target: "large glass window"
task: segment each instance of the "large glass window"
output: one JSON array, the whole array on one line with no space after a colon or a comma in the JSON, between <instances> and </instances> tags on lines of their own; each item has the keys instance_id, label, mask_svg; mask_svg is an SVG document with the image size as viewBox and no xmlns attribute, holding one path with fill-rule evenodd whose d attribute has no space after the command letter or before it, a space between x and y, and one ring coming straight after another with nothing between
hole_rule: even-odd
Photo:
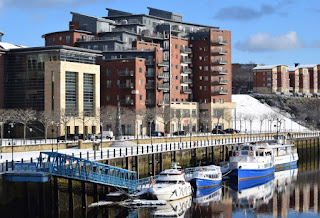
<instances>
[{"instance_id":1,"label":"large glass window","mask_svg":"<svg viewBox=\"0 0 320 218\"><path fill-rule=\"evenodd\" d=\"M65 103L66 113L74 113L76 110L77 112L77 100L76 89L77 85L76 72L71 72L67 71L66 73L65 88L66 89L65 96Z\"/></svg>"},{"instance_id":2,"label":"large glass window","mask_svg":"<svg viewBox=\"0 0 320 218\"><path fill-rule=\"evenodd\" d=\"M83 83L84 81L83 88L83 102L84 112L87 116L88 115L93 113L94 103L93 97L94 95L94 75L92 74L85 73Z\"/></svg>"}]
</instances>

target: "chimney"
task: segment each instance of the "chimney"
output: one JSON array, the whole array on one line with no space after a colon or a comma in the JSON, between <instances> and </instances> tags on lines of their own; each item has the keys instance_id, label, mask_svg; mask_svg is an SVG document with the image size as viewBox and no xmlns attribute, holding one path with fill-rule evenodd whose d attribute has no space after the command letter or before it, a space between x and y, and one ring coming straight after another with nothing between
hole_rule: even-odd
<instances>
[{"instance_id":1,"label":"chimney","mask_svg":"<svg viewBox=\"0 0 320 218\"><path fill-rule=\"evenodd\" d=\"M0 42L2 42L2 37L4 34L1 30L0 32Z\"/></svg>"},{"instance_id":2,"label":"chimney","mask_svg":"<svg viewBox=\"0 0 320 218\"><path fill-rule=\"evenodd\" d=\"M296 67L300 65L300 63L294 63L295 68Z\"/></svg>"}]
</instances>

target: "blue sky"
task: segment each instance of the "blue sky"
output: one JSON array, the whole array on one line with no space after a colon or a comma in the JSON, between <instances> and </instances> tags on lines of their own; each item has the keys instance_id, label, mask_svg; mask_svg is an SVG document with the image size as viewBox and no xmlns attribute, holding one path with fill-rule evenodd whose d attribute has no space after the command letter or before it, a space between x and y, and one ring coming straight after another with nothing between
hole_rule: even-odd
<instances>
[{"instance_id":1,"label":"blue sky","mask_svg":"<svg viewBox=\"0 0 320 218\"><path fill-rule=\"evenodd\" d=\"M211 25L232 31L232 62L237 63L280 64L292 65L295 61L302 64L320 64L320 30L319 26L320 14L320 0L314 0L239 0L200 0L196 1L184 0L71 0L0 0L0 28L5 34L2 41L29 46L44 46L44 40L40 37L46 33L64 30L68 30L68 23L71 19L71 11L97 16L107 16L106 7L135 13L148 14L148 6L183 14L183 21Z\"/></svg>"}]
</instances>

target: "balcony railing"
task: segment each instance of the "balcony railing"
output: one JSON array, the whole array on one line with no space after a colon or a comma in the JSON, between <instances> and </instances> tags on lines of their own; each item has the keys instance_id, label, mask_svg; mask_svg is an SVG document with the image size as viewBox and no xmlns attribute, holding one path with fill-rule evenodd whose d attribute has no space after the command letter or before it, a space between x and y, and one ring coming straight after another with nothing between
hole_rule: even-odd
<instances>
[{"instance_id":1,"label":"balcony railing","mask_svg":"<svg viewBox=\"0 0 320 218\"><path fill-rule=\"evenodd\" d=\"M153 72L146 72L146 77L154 77L155 75L155 73Z\"/></svg>"},{"instance_id":2,"label":"balcony railing","mask_svg":"<svg viewBox=\"0 0 320 218\"><path fill-rule=\"evenodd\" d=\"M118 71L118 75L121 76L134 76L134 71Z\"/></svg>"},{"instance_id":3,"label":"balcony railing","mask_svg":"<svg viewBox=\"0 0 320 218\"><path fill-rule=\"evenodd\" d=\"M221 90L217 91L213 91L212 94L215 95L224 95L228 94L228 91L226 90Z\"/></svg>"},{"instance_id":4,"label":"balcony railing","mask_svg":"<svg viewBox=\"0 0 320 218\"><path fill-rule=\"evenodd\" d=\"M217 81L213 81L212 84L215 85L224 85L228 84L228 81L226 80L221 80Z\"/></svg>"},{"instance_id":5,"label":"balcony railing","mask_svg":"<svg viewBox=\"0 0 320 218\"><path fill-rule=\"evenodd\" d=\"M183 78L181 81L181 83L190 84L192 83L192 80L187 78Z\"/></svg>"},{"instance_id":6,"label":"balcony railing","mask_svg":"<svg viewBox=\"0 0 320 218\"><path fill-rule=\"evenodd\" d=\"M189 58L182 58L181 57L180 62L186 64L191 64L192 62L193 61Z\"/></svg>"},{"instance_id":7,"label":"balcony railing","mask_svg":"<svg viewBox=\"0 0 320 218\"><path fill-rule=\"evenodd\" d=\"M117 40L118 41L122 41L120 37L83 37L85 38L81 38L77 39L77 42L85 42L100 41L113 41Z\"/></svg>"},{"instance_id":8,"label":"balcony railing","mask_svg":"<svg viewBox=\"0 0 320 218\"><path fill-rule=\"evenodd\" d=\"M171 31L176 32L182 32L183 29L182 26L178 25L174 25L171 27Z\"/></svg>"},{"instance_id":9,"label":"balcony railing","mask_svg":"<svg viewBox=\"0 0 320 218\"><path fill-rule=\"evenodd\" d=\"M162 100L164 101L158 101L158 105L161 106L166 106L170 105L170 101L166 100Z\"/></svg>"},{"instance_id":10,"label":"balcony railing","mask_svg":"<svg viewBox=\"0 0 320 218\"><path fill-rule=\"evenodd\" d=\"M224 50L226 51L221 50L219 51L211 51L211 54L214 55L224 55L228 54L228 51Z\"/></svg>"},{"instance_id":11,"label":"balcony railing","mask_svg":"<svg viewBox=\"0 0 320 218\"><path fill-rule=\"evenodd\" d=\"M134 88L134 84L132 83L120 83L119 86L119 88L124 88L122 89L129 88L131 89Z\"/></svg>"},{"instance_id":12,"label":"balcony railing","mask_svg":"<svg viewBox=\"0 0 320 218\"><path fill-rule=\"evenodd\" d=\"M227 40L224 40L218 39L216 40L211 40L211 44L216 45L227 45Z\"/></svg>"},{"instance_id":13,"label":"balcony railing","mask_svg":"<svg viewBox=\"0 0 320 218\"><path fill-rule=\"evenodd\" d=\"M169 77L169 73L161 73L160 75L159 73L157 77L159 78L166 79L170 78Z\"/></svg>"},{"instance_id":14,"label":"balcony railing","mask_svg":"<svg viewBox=\"0 0 320 218\"><path fill-rule=\"evenodd\" d=\"M169 67L169 61L160 61L156 64L160 67Z\"/></svg>"},{"instance_id":15,"label":"balcony railing","mask_svg":"<svg viewBox=\"0 0 320 218\"><path fill-rule=\"evenodd\" d=\"M189 68L185 69L181 69L180 73L191 74L192 72L193 71Z\"/></svg>"},{"instance_id":16,"label":"balcony railing","mask_svg":"<svg viewBox=\"0 0 320 218\"><path fill-rule=\"evenodd\" d=\"M181 92L183 94L192 94L192 90L190 89L182 89Z\"/></svg>"},{"instance_id":17,"label":"balcony railing","mask_svg":"<svg viewBox=\"0 0 320 218\"><path fill-rule=\"evenodd\" d=\"M158 90L160 90L169 91L170 87L169 84L158 84L158 88L157 86Z\"/></svg>"},{"instance_id":18,"label":"balcony railing","mask_svg":"<svg viewBox=\"0 0 320 218\"><path fill-rule=\"evenodd\" d=\"M147 99L145 102L146 105L155 105L155 101L152 99Z\"/></svg>"},{"instance_id":19,"label":"balcony railing","mask_svg":"<svg viewBox=\"0 0 320 218\"><path fill-rule=\"evenodd\" d=\"M155 87L153 83L147 83L145 86L146 89L154 89Z\"/></svg>"},{"instance_id":20,"label":"balcony railing","mask_svg":"<svg viewBox=\"0 0 320 218\"><path fill-rule=\"evenodd\" d=\"M190 48L185 47L181 47L181 48L180 52L183 53L189 54L193 52L192 51Z\"/></svg>"},{"instance_id":21,"label":"balcony railing","mask_svg":"<svg viewBox=\"0 0 320 218\"><path fill-rule=\"evenodd\" d=\"M147 38L162 39L164 38L164 35L160 33L154 33L146 32L142 32L142 37Z\"/></svg>"},{"instance_id":22,"label":"balcony railing","mask_svg":"<svg viewBox=\"0 0 320 218\"><path fill-rule=\"evenodd\" d=\"M211 74L218 75L225 75L229 73L225 70L215 70L211 72L213 73Z\"/></svg>"},{"instance_id":23,"label":"balcony railing","mask_svg":"<svg viewBox=\"0 0 320 218\"><path fill-rule=\"evenodd\" d=\"M134 105L134 100L132 99L120 99L120 104L123 105Z\"/></svg>"},{"instance_id":24,"label":"balcony railing","mask_svg":"<svg viewBox=\"0 0 320 218\"><path fill-rule=\"evenodd\" d=\"M222 59L218 59L220 60L213 61L212 64L213 65L223 65L227 64L227 61Z\"/></svg>"}]
</instances>

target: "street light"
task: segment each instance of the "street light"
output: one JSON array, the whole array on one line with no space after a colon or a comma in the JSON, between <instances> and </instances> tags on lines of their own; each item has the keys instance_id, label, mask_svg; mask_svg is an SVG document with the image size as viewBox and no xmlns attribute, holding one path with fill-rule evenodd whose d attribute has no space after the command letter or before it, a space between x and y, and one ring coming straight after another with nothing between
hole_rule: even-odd
<instances>
[{"instance_id":1,"label":"street light","mask_svg":"<svg viewBox=\"0 0 320 218\"><path fill-rule=\"evenodd\" d=\"M0 145L1 143L1 148L0 155L1 153L0 158L1 160L2 158L2 145L3 131L3 126L4 122L0 122L1 130L0 135L1 133L1 140L0 138L1 142Z\"/></svg>"},{"instance_id":2,"label":"street light","mask_svg":"<svg viewBox=\"0 0 320 218\"><path fill-rule=\"evenodd\" d=\"M14 125L14 123L9 123L10 129L8 131L9 135L10 133L10 137L12 140L11 146L12 150L11 148L12 152L12 170L13 168L13 138L12 134Z\"/></svg>"},{"instance_id":3,"label":"street light","mask_svg":"<svg viewBox=\"0 0 320 218\"><path fill-rule=\"evenodd\" d=\"M59 123L55 123L55 124L57 128L56 127L57 133L57 151L58 153L59 140L58 142L59 132L58 134L59 130L58 132ZM52 147L52 149L53 149L53 148Z\"/></svg>"}]
</instances>

